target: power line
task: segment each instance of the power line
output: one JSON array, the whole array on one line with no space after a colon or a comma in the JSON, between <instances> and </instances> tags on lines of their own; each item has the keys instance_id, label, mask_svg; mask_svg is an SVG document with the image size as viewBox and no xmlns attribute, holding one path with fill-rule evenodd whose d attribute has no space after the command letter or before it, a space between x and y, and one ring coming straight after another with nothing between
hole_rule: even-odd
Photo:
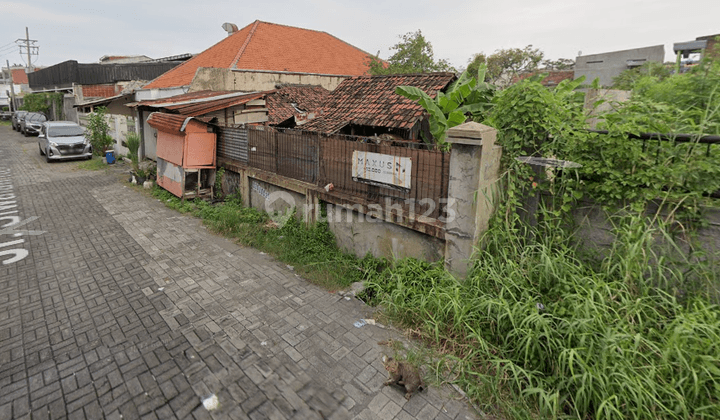
<instances>
[{"instance_id":1,"label":"power line","mask_svg":"<svg viewBox=\"0 0 720 420\"><path fill-rule=\"evenodd\" d=\"M0 52L9 51L14 49L18 47L17 45L9 45L11 46L1 47L0 48Z\"/></svg>"},{"instance_id":2,"label":"power line","mask_svg":"<svg viewBox=\"0 0 720 420\"><path fill-rule=\"evenodd\" d=\"M15 43L24 42L26 45L19 44L21 55L23 52L23 47L25 48L25 52L27 55L27 67L30 68L31 66L31 55L39 55L39 46L35 44L39 41L35 40L31 40L29 37L29 32L26 26L26 38L22 39L17 39Z\"/></svg>"}]
</instances>

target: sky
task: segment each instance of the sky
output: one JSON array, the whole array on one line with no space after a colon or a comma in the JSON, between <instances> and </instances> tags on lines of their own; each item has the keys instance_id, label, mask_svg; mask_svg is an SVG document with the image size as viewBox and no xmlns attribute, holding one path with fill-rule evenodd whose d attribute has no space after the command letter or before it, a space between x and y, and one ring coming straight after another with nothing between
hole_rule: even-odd
<instances>
[{"instance_id":1,"label":"sky","mask_svg":"<svg viewBox=\"0 0 720 420\"><path fill-rule=\"evenodd\" d=\"M49 66L68 60L75 60L81 63L96 63L104 55L144 55L155 58L188 53L200 53L228 35L220 26L227 21L241 28L257 20L327 32L358 48L386 59L392 54L391 47L399 42L401 35L419 30L432 45L435 59L446 59L457 68L464 68L474 53L491 54L499 49L522 48L530 44L544 52L547 59L574 58L580 53L586 55L663 44L668 62L673 60L673 43L693 40L699 36L720 34L720 0L601 0L468 0L461 2L414 0L298 0L222 1L156 0L6 1L0 0L0 63L27 65L26 55L21 55L15 41L25 37L25 27L39 48L39 55L30 57L34 65Z\"/></svg>"}]
</instances>

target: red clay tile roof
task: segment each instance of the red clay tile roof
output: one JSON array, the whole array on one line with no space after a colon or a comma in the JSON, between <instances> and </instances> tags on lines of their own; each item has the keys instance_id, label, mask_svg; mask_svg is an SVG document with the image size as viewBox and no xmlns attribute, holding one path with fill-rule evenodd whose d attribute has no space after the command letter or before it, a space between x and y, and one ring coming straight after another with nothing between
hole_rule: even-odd
<instances>
[{"instance_id":1,"label":"red clay tile roof","mask_svg":"<svg viewBox=\"0 0 720 420\"><path fill-rule=\"evenodd\" d=\"M198 69L202 67L287 72L352 76L365 74L369 68L367 64L369 54L325 32L311 30L259 21L255 21L189 60L160 76L144 88L165 88L189 85Z\"/></svg>"},{"instance_id":2,"label":"red clay tile roof","mask_svg":"<svg viewBox=\"0 0 720 420\"><path fill-rule=\"evenodd\" d=\"M13 83L16 84L28 84L29 82L27 74L24 69L13 69L12 71L12 75Z\"/></svg>"},{"instance_id":3,"label":"red clay tile roof","mask_svg":"<svg viewBox=\"0 0 720 420\"><path fill-rule=\"evenodd\" d=\"M320 86L300 85L286 85L277 90L275 93L268 95L266 101L269 114L269 124L278 124L292 117L298 113L296 109L292 104L295 103L297 108L303 111L313 111L319 108L330 92L326 89Z\"/></svg>"},{"instance_id":4,"label":"red clay tile roof","mask_svg":"<svg viewBox=\"0 0 720 420\"><path fill-rule=\"evenodd\" d=\"M255 92L251 93L241 92L213 91L198 91L163 99L138 102L132 106L145 106L157 108L164 108L184 115L193 116L198 116L219 110L246 103L252 100L263 97L275 91Z\"/></svg>"},{"instance_id":5,"label":"red clay tile roof","mask_svg":"<svg viewBox=\"0 0 720 420\"><path fill-rule=\"evenodd\" d=\"M147 121L150 126L164 132L176 134L181 134L184 130L187 120L194 119L207 124L207 119L200 119L185 115L177 114L172 114L157 112L153 113L151 113Z\"/></svg>"},{"instance_id":6,"label":"red clay tile roof","mask_svg":"<svg viewBox=\"0 0 720 420\"><path fill-rule=\"evenodd\" d=\"M355 77L345 80L334 90L330 94L321 108L322 115L303 125L303 130L317 131L329 133L334 133L349 124L393 128L410 129L424 117L425 110L416 102L395 93L396 86L414 86L434 97L438 91L444 90L455 78L454 73L429 73L427 74L407 74L383 76L367 76Z\"/></svg>"}]
</instances>

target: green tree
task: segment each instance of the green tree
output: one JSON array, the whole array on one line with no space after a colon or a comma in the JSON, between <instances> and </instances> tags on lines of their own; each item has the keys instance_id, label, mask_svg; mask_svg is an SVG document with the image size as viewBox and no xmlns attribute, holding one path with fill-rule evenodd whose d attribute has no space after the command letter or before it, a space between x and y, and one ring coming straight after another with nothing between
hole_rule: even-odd
<instances>
[{"instance_id":1,"label":"green tree","mask_svg":"<svg viewBox=\"0 0 720 420\"><path fill-rule=\"evenodd\" d=\"M467 66L466 70L470 75L475 76L479 73L481 66L484 67L486 66L487 58L485 54L481 52L481 53L474 54L468 62L468 66ZM487 79L483 81L488 81Z\"/></svg>"},{"instance_id":2,"label":"green tree","mask_svg":"<svg viewBox=\"0 0 720 420\"><path fill-rule=\"evenodd\" d=\"M445 59L435 60L432 46L430 42L426 40L420 30L416 32L409 32L400 36L401 41L389 49L395 52L385 61L381 60L378 55L370 58L369 67L369 74L374 75L420 73L446 71L450 71L454 72L455 70Z\"/></svg>"},{"instance_id":3,"label":"green tree","mask_svg":"<svg viewBox=\"0 0 720 420\"><path fill-rule=\"evenodd\" d=\"M575 61L571 59L560 58L557 60L543 60L541 63L545 70L552 70L556 71L569 70L573 69L575 65Z\"/></svg>"},{"instance_id":4,"label":"green tree","mask_svg":"<svg viewBox=\"0 0 720 420\"><path fill-rule=\"evenodd\" d=\"M488 69L487 75L492 83L501 87L507 86L522 73L536 70L544 57L544 53L538 49L533 49L531 44L522 49L518 48L503 49L498 51L487 57L486 61Z\"/></svg>"},{"instance_id":5,"label":"green tree","mask_svg":"<svg viewBox=\"0 0 720 420\"><path fill-rule=\"evenodd\" d=\"M23 105L20 109L32 112L39 112L44 114L51 119L61 119L62 113L63 93L47 92L43 93L34 93L23 96ZM50 115L54 104L55 106L55 115Z\"/></svg>"}]
</instances>

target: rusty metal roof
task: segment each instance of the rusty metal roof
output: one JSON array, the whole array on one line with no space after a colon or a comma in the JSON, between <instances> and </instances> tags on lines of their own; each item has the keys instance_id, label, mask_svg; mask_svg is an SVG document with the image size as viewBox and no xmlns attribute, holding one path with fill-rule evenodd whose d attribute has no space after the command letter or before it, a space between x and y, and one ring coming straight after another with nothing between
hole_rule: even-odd
<instances>
[{"instance_id":1,"label":"rusty metal roof","mask_svg":"<svg viewBox=\"0 0 720 420\"><path fill-rule=\"evenodd\" d=\"M272 89L271 91L255 92L233 92L223 91L219 92L209 91L202 91L189 93L163 99L139 102L129 105L136 107L143 106L155 108L161 108L173 111L183 115L194 116L204 115L208 113L234 106L241 105L255 99L263 97L270 93L276 92Z\"/></svg>"},{"instance_id":2,"label":"rusty metal roof","mask_svg":"<svg viewBox=\"0 0 720 420\"><path fill-rule=\"evenodd\" d=\"M189 121L194 119L205 124L209 123L210 118L199 118L187 115L173 114L158 112L152 112L147 121L150 126L164 132L176 134L182 134Z\"/></svg>"}]
</instances>

